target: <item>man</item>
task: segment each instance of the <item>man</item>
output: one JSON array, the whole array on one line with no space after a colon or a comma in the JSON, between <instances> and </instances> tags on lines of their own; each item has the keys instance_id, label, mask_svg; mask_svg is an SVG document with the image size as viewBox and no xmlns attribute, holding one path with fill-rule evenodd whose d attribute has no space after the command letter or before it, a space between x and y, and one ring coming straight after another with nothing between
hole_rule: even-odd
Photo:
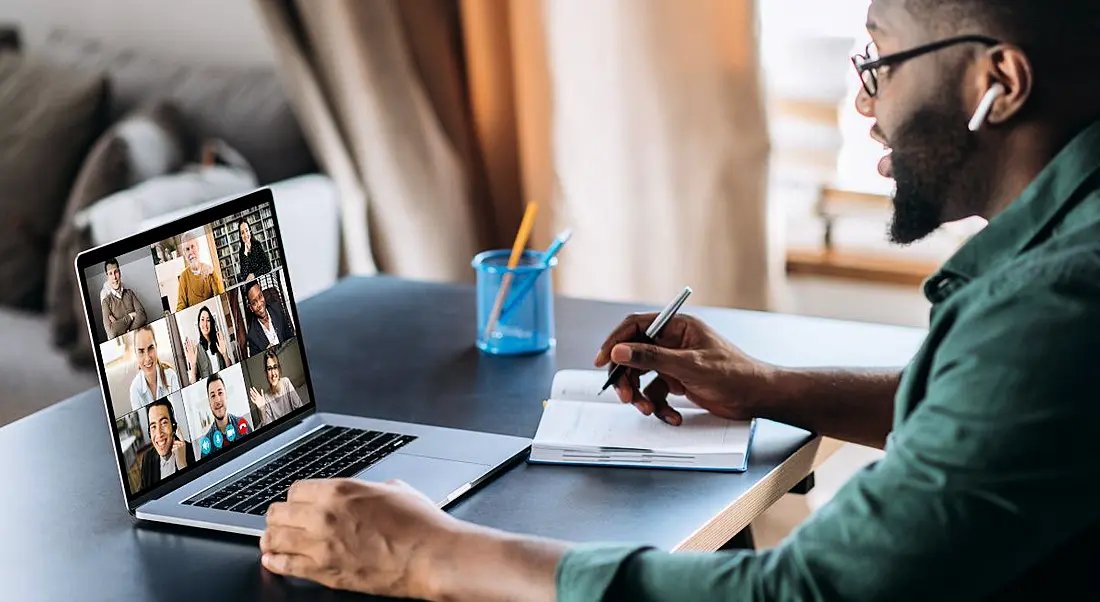
<instances>
[{"instance_id":1,"label":"man","mask_svg":"<svg viewBox=\"0 0 1100 602\"><path fill-rule=\"evenodd\" d=\"M276 345L293 337L294 332L281 308L277 305L268 305L264 296L262 288L258 281L253 280L245 285L246 302L254 317L249 326L246 337L250 356L258 354L272 346Z\"/></svg>"},{"instance_id":2,"label":"man","mask_svg":"<svg viewBox=\"0 0 1100 602\"><path fill-rule=\"evenodd\" d=\"M107 280L101 298L101 311L104 328L109 338L114 338L146 324L147 318L143 305L132 289L126 288L123 284L118 259L112 258L103 263Z\"/></svg>"},{"instance_id":3,"label":"man","mask_svg":"<svg viewBox=\"0 0 1100 602\"><path fill-rule=\"evenodd\" d=\"M928 340L904 371L790 370L753 360L694 318L673 319L652 347L625 342L654 316L630 317L610 335L595 359L658 372L656 383L639 392L634 378L617 383L619 398L676 425L680 417L664 403L667 393L681 393L713 413L731 418L764 417L807 428L823 435L885 448L885 458L857 475L776 549L715 554L673 554L636 546L575 545L506 534L457 521L402 484L364 484L342 480L296 482L286 503L271 506L261 547L266 568L345 589L437 600L855 600L1052 599L1057 591L1090 592L1100 537L1100 473L1093 442L1100 438L1100 407L1095 376L1100 334L1100 74L1095 68L1100 24L1093 0L873 0L867 25L878 52L857 60L865 87L857 102L860 111L876 120L874 135L893 151L879 169L897 181L891 237L901 243L916 241L946 222L978 214L990 220L987 227L959 250L923 288L933 306ZM995 84L1004 86L975 132L967 128L971 117ZM992 40L956 37L978 33Z\"/></svg>"},{"instance_id":4,"label":"man","mask_svg":"<svg viewBox=\"0 0 1100 602\"><path fill-rule=\"evenodd\" d=\"M202 457L204 457L227 446L246 434L240 427L241 418L230 414L227 409L227 399L224 380L216 373L207 379L207 391L209 407L214 420L200 444Z\"/></svg>"},{"instance_id":5,"label":"man","mask_svg":"<svg viewBox=\"0 0 1100 602\"><path fill-rule=\"evenodd\" d=\"M146 407L153 450L143 456L141 468L141 490L145 490L178 471L194 464L195 459L191 446L177 436L178 426L171 403L166 398L155 401Z\"/></svg>"},{"instance_id":6,"label":"man","mask_svg":"<svg viewBox=\"0 0 1100 602\"><path fill-rule=\"evenodd\" d=\"M179 311L223 293L224 289L222 281L209 264L202 263L199 256L199 247L200 241L206 234L200 229L191 231L185 234L181 244L184 260L187 265L178 277L178 300L176 308Z\"/></svg>"}]
</instances>

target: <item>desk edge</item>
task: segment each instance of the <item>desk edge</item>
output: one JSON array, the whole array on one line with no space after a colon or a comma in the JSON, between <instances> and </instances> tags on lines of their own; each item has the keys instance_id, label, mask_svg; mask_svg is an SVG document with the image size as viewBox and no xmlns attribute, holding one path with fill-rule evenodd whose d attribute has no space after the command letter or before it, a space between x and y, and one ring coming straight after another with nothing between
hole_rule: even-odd
<instances>
[{"instance_id":1,"label":"desk edge","mask_svg":"<svg viewBox=\"0 0 1100 602\"><path fill-rule=\"evenodd\" d=\"M747 491L729 504L707 522L674 547L673 552L688 551L715 552L750 524L813 470L813 464L822 438L818 435L768 473Z\"/></svg>"}]
</instances>

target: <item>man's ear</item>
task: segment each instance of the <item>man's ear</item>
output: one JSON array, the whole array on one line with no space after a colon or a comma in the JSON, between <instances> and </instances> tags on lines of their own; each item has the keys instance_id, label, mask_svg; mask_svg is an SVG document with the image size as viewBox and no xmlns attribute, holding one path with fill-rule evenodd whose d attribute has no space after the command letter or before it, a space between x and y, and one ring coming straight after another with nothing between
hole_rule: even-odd
<instances>
[{"instance_id":1,"label":"man's ear","mask_svg":"<svg viewBox=\"0 0 1100 602\"><path fill-rule=\"evenodd\" d=\"M999 125L1007 122L1020 113L1032 95L1034 85L1033 68L1030 60L1020 47L1006 44L990 49L983 60L983 69L977 82L978 92L974 107L977 109L981 98L998 83L1003 87L1003 93L998 96L990 107L985 121L992 125Z\"/></svg>"}]
</instances>

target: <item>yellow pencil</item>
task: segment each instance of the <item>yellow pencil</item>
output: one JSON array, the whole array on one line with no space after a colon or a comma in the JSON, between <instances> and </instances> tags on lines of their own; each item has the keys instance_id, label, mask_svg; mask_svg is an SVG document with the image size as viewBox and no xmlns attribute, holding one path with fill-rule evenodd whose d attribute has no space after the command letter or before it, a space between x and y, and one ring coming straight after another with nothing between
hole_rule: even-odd
<instances>
[{"instance_id":1,"label":"yellow pencil","mask_svg":"<svg viewBox=\"0 0 1100 602\"><path fill-rule=\"evenodd\" d=\"M517 266L533 227L535 216L538 210L538 202L531 202L527 206L513 245L508 264L509 271ZM483 337L487 339L495 327L505 298L510 287L514 274L510 271L504 275Z\"/></svg>"}]
</instances>

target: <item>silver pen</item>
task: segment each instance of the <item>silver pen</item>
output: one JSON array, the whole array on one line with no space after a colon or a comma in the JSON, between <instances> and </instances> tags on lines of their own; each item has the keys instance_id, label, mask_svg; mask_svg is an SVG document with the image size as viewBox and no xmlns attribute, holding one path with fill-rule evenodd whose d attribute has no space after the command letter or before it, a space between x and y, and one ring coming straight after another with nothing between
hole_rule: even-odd
<instances>
[{"instance_id":1,"label":"silver pen","mask_svg":"<svg viewBox=\"0 0 1100 602\"><path fill-rule=\"evenodd\" d=\"M675 316L692 292L691 288L685 286L682 292L661 311L642 336L637 336L630 342L653 344L657 336L670 319ZM621 377L626 368L622 365L615 365L611 371L607 380L601 389L600 394Z\"/></svg>"}]
</instances>

